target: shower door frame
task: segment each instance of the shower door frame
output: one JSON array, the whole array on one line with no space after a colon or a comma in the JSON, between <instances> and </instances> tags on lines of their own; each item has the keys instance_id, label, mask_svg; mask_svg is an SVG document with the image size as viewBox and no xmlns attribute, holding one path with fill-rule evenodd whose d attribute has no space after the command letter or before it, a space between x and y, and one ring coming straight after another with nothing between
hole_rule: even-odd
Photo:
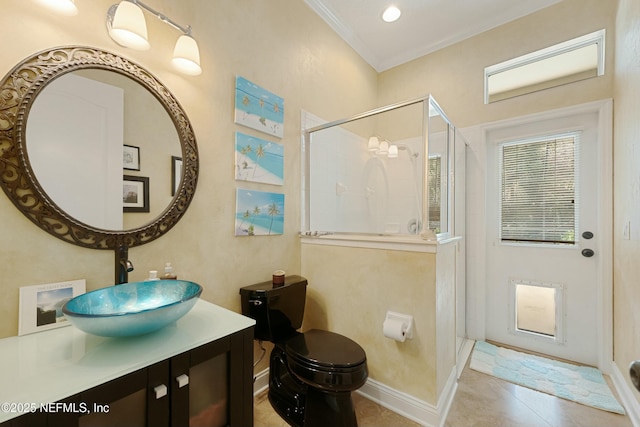
<instances>
[{"instance_id":1,"label":"shower door frame","mask_svg":"<svg viewBox=\"0 0 640 427\"><path fill-rule=\"evenodd\" d=\"M424 146L422 202L422 224L419 235L425 240L434 240L452 237L455 229L455 190L453 177L455 173L455 140L456 128L439 105L431 95L392 104L364 112L345 119L341 119L315 126L307 129L303 129L301 153L302 163L301 183L303 199L301 221L301 234L308 234L312 232L310 228L310 194L309 175L311 160L310 142L312 133L343 125L358 120L370 117L401 108L421 103L423 107L422 128L422 137ZM429 120L431 108L447 122L447 165L446 188L447 200L446 204L447 230L437 235L430 233L428 226L429 222L428 173L427 175L429 156ZM333 234L352 234L348 232L339 232L329 231ZM382 233L364 233L379 235Z\"/></svg>"}]
</instances>

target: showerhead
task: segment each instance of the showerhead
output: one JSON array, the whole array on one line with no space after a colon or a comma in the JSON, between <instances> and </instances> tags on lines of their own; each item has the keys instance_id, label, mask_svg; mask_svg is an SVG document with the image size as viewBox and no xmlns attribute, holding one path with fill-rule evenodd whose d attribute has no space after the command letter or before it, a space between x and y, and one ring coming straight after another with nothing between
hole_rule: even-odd
<instances>
[{"instance_id":1,"label":"showerhead","mask_svg":"<svg viewBox=\"0 0 640 427\"><path fill-rule=\"evenodd\" d=\"M410 158L410 159L419 157L419 153L415 153L411 150L409 146L405 144L396 144L396 145L399 151L400 150L407 151Z\"/></svg>"}]
</instances>

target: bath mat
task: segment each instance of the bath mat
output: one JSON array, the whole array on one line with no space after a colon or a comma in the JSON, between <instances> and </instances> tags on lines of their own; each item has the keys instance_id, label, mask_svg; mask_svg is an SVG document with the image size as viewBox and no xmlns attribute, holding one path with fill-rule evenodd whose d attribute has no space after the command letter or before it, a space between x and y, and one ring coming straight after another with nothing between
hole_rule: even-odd
<instances>
[{"instance_id":1,"label":"bath mat","mask_svg":"<svg viewBox=\"0 0 640 427\"><path fill-rule=\"evenodd\" d=\"M574 365L524 353L496 346L479 340L475 345L472 355L470 365L471 369L494 376L519 385L569 400L610 412L621 414L625 413L623 408L612 394L601 372L596 368Z\"/></svg>"}]
</instances>

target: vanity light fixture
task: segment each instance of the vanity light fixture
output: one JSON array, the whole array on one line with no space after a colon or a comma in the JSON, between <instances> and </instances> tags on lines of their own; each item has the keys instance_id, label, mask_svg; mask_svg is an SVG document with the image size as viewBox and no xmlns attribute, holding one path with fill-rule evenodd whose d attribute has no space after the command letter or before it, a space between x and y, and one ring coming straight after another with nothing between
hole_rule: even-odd
<instances>
[{"instance_id":1,"label":"vanity light fixture","mask_svg":"<svg viewBox=\"0 0 640 427\"><path fill-rule=\"evenodd\" d=\"M197 75L201 74L202 70L200 66L200 57L197 43L191 35L185 33L179 37L175 47L172 61L175 67L185 74L192 75Z\"/></svg>"},{"instance_id":2,"label":"vanity light fixture","mask_svg":"<svg viewBox=\"0 0 640 427\"><path fill-rule=\"evenodd\" d=\"M150 46L148 39L146 21L142 9L132 2L124 0L117 5L111 6L107 14L107 26L110 37L115 41L122 46L138 50L148 50Z\"/></svg>"},{"instance_id":3,"label":"vanity light fixture","mask_svg":"<svg viewBox=\"0 0 640 427\"><path fill-rule=\"evenodd\" d=\"M371 136L368 141L368 150L374 154L385 156L393 157L392 152L395 146L395 157L397 157L397 147L394 145L390 145L388 141L384 140L381 141L377 136Z\"/></svg>"},{"instance_id":4,"label":"vanity light fixture","mask_svg":"<svg viewBox=\"0 0 640 427\"><path fill-rule=\"evenodd\" d=\"M398 146L394 144L392 145L390 145L388 151L388 158L397 158L398 156Z\"/></svg>"},{"instance_id":5,"label":"vanity light fixture","mask_svg":"<svg viewBox=\"0 0 640 427\"><path fill-rule=\"evenodd\" d=\"M397 7L392 5L392 6L387 7L384 11L382 15L382 19L386 22L390 23L395 21L398 20L401 15L401 10Z\"/></svg>"},{"instance_id":6,"label":"vanity light fixture","mask_svg":"<svg viewBox=\"0 0 640 427\"><path fill-rule=\"evenodd\" d=\"M61 14L67 16L73 16L77 15L78 11L77 7L75 5L74 0L35 0L40 4Z\"/></svg>"},{"instance_id":7,"label":"vanity light fixture","mask_svg":"<svg viewBox=\"0 0 640 427\"><path fill-rule=\"evenodd\" d=\"M368 145L368 151L373 152L378 152L380 143L378 137L374 136L373 136L369 138Z\"/></svg>"},{"instance_id":8,"label":"vanity light fixture","mask_svg":"<svg viewBox=\"0 0 640 427\"><path fill-rule=\"evenodd\" d=\"M388 155L389 151L389 143L385 140L384 140L380 142L379 150L378 150L377 154L382 155Z\"/></svg>"},{"instance_id":9,"label":"vanity light fixture","mask_svg":"<svg viewBox=\"0 0 640 427\"><path fill-rule=\"evenodd\" d=\"M118 4L110 7L107 14L107 28L112 39L122 46L138 50L146 50L150 48L147 36L147 29L143 9L157 17L158 19L183 33L178 39L175 46L172 62L179 71L188 75L201 75L200 57L197 43L192 36L191 26L184 27L138 0L123 0Z\"/></svg>"}]
</instances>

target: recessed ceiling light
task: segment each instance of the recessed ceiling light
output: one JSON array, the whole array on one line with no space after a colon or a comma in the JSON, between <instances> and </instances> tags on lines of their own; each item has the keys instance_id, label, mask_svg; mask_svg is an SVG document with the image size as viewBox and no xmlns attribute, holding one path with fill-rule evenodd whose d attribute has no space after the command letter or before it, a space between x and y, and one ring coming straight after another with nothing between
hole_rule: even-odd
<instances>
[{"instance_id":1,"label":"recessed ceiling light","mask_svg":"<svg viewBox=\"0 0 640 427\"><path fill-rule=\"evenodd\" d=\"M383 12L382 17L382 19L386 22L393 22L397 20L400 17L401 13L400 9L399 9L395 6L390 6Z\"/></svg>"}]
</instances>

